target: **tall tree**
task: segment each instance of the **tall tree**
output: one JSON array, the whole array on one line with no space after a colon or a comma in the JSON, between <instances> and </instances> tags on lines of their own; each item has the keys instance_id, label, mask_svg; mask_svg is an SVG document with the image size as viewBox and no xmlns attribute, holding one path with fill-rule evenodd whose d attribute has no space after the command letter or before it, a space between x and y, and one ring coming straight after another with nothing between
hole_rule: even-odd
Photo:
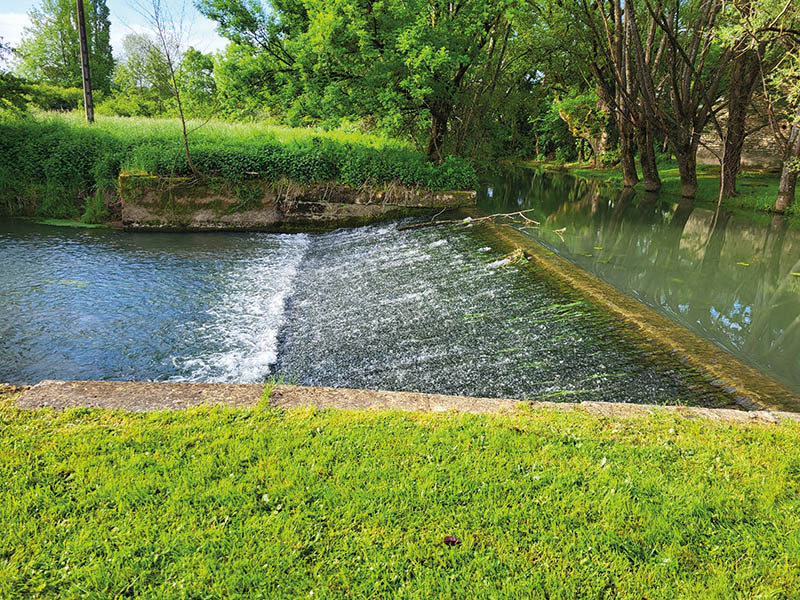
<instances>
[{"instance_id":1,"label":"tall tree","mask_svg":"<svg viewBox=\"0 0 800 600\"><path fill-rule=\"evenodd\" d=\"M646 49L639 35L632 35L633 47L637 63L636 73L639 80L642 104L651 122L656 124L666 137L675 155L680 175L682 195L693 199L697 191L696 156L703 131L709 122L717 123L715 114L720 105L720 91L731 57L731 49L721 49L715 41L714 31L723 7L723 0L642 0L649 21L660 29L664 46L663 72L655 69L647 60ZM637 30L637 8L633 0L627 0L626 6L633 29Z\"/></svg>"},{"instance_id":2,"label":"tall tree","mask_svg":"<svg viewBox=\"0 0 800 600\"><path fill-rule=\"evenodd\" d=\"M794 0L763 0L752 4L747 0L736 0L732 7L732 19L719 33L721 40L728 46L740 45L753 57L761 86L760 92L766 104L769 123L776 142L780 148L783 162L775 208L775 212L783 212L794 202L797 177L800 170L800 5Z\"/></svg>"},{"instance_id":3,"label":"tall tree","mask_svg":"<svg viewBox=\"0 0 800 600\"><path fill-rule=\"evenodd\" d=\"M300 102L305 102L303 109L323 116L349 113L354 116L379 115L396 124L425 118L428 126L426 148L431 160L442 160L455 109L467 89L471 73L486 66L490 53L493 61L502 53L503 41L509 30L507 0L395 0L354 2L350 0L304 0L300 2L272 1L269 13L260 4L246 0L200 0L199 7L202 12L219 23L221 33L238 44L244 44L269 55L277 73L282 74L289 85L301 85Z\"/></svg>"},{"instance_id":4,"label":"tall tree","mask_svg":"<svg viewBox=\"0 0 800 600\"><path fill-rule=\"evenodd\" d=\"M200 181L204 180L204 176L197 168L193 160L189 143L189 133L187 126L181 87L179 84L184 48L186 5L181 3L176 12L167 4L161 0L135 0L134 4L141 15L148 20L155 32L153 38L144 38L153 43L154 51L160 54L169 76L168 80L177 106L178 115L181 122L183 146L188 165L194 177Z\"/></svg>"},{"instance_id":5,"label":"tall tree","mask_svg":"<svg viewBox=\"0 0 800 600\"><path fill-rule=\"evenodd\" d=\"M123 52L115 67L113 78L114 91L111 98L107 99L103 106L123 116L142 116L153 117L168 113L174 95L170 81L170 72L157 40L152 35L141 33L134 33L126 36L122 41Z\"/></svg>"},{"instance_id":6,"label":"tall tree","mask_svg":"<svg viewBox=\"0 0 800 600\"><path fill-rule=\"evenodd\" d=\"M65 87L82 87L80 47L77 25L75 0L42 0L41 5L29 11L31 25L25 28L18 52L21 59L19 67L20 74L30 79ZM109 11L105 0L85 0L87 38L89 49L89 62L94 88L107 93L111 88L111 79L114 63L110 41L110 30Z\"/></svg>"}]
</instances>

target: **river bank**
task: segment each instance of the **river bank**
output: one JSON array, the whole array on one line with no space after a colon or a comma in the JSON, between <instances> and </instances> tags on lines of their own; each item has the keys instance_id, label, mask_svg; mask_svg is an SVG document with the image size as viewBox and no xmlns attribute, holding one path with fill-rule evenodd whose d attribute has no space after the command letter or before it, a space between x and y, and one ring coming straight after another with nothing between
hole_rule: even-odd
<instances>
[{"instance_id":1,"label":"river bank","mask_svg":"<svg viewBox=\"0 0 800 600\"><path fill-rule=\"evenodd\" d=\"M127 413L106 410L28 411L13 407L14 396L0 391L0 468L8 501L0 511L0 528L9 533L0 540L0 595L57 598L79 595L258 597L396 596L438 598L492 595L525 596L533 589L559 596L637 598L790 596L800 587L795 536L800 527L796 451L800 433L797 423L736 425L661 413L643 417L600 417L578 410L524 409L500 415L270 408L265 402L248 409L201 407L177 412Z\"/></svg>"},{"instance_id":2,"label":"river bank","mask_svg":"<svg viewBox=\"0 0 800 600\"><path fill-rule=\"evenodd\" d=\"M259 124L189 123L191 164L184 149L179 120L102 117L89 127L75 115L51 113L1 120L0 127L0 215L33 217L99 223L121 220L126 180L141 176L157 178L161 183L184 177L183 189L189 180L197 189L193 195L208 195L204 190L209 183L226 188L227 213L244 210L260 198L253 195L253 184L269 187L287 183L296 188L324 186L328 189L347 189L373 196L399 190L407 196L424 196L443 191L474 190L477 174L469 161L451 156L437 164L406 144L374 136L302 128L292 129ZM171 186L160 185L162 193Z\"/></svg>"}]
</instances>

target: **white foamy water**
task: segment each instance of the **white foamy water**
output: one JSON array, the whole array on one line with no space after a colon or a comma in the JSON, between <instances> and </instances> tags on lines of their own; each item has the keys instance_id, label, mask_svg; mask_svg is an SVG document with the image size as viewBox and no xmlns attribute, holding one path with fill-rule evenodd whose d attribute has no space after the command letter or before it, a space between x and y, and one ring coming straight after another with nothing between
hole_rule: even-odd
<instances>
[{"instance_id":1,"label":"white foamy water","mask_svg":"<svg viewBox=\"0 0 800 600\"><path fill-rule=\"evenodd\" d=\"M182 374L171 378L177 381L257 383L265 380L270 375L270 367L277 359L278 336L284 321L287 300L293 292L298 269L310 244L309 235L279 235L280 243L277 247L265 247L263 255L255 258L251 255L244 256L224 276L217 287L221 292L206 312L209 320L197 326L194 334L197 348L216 348L214 352L188 357L173 357L174 365Z\"/></svg>"}]
</instances>

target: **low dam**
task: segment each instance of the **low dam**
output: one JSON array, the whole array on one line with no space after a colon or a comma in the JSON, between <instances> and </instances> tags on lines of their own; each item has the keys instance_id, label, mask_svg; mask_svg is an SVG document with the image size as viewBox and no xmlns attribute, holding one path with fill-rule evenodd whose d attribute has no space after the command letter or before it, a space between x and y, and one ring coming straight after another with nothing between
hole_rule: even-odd
<instances>
[{"instance_id":1,"label":"low dam","mask_svg":"<svg viewBox=\"0 0 800 600\"><path fill-rule=\"evenodd\" d=\"M399 231L394 223L315 234L222 233L123 233L111 230L75 230L6 222L0 232L0 380L31 384L43 379L141 380L258 383L273 375L293 383L526 399L587 400L724 406L734 404L728 395L671 357L645 352L618 321L522 264L478 229L463 227Z\"/></svg>"}]
</instances>

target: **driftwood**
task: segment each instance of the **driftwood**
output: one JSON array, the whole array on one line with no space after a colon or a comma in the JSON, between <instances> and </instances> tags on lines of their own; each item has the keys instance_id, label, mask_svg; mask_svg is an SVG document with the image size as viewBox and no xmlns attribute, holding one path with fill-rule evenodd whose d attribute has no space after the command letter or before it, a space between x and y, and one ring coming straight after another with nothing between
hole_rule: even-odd
<instances>
[{"instance_id":1,"label":"driftwood","mask_svg":"<svg viewBox=\"0 0 800 600\"><path fill-rule=\"evenodd\" d=\"M407 230L433 226L457 224L462 224L466 225L494 220L502 218L513 218L517 217L522 219L526 226L539 226L541 223L530 218L524 214L534 210L534 208L510 213L501 213L478 217L469 217L462 219L435 220L444 210L436 214L430 221L400 226L398 226L397 230Z\"/></svg>"}]
</instances>

